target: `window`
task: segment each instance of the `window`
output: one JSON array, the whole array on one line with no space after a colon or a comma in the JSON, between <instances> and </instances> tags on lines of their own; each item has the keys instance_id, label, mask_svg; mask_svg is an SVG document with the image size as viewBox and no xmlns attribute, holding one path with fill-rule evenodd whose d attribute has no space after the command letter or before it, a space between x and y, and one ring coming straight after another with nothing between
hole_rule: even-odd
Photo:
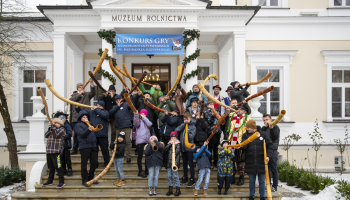
<instances>
[{"instance_id":1,"label":"window","mask_svg":"<svg viewBox=\"0 0 350 200\"><path fill-rule=\"evenodd\" d=\"M258 5L263 7L261 8L288 8L288 0L252 0L252 5Z\"/></svg>"},{"instance_id":2,"label":"window","mask_svg":"<svg viewBox=\"0 0 350 200\"><path fill-rule=\"evenodd\" d=\"M144 81L153 84L155 84L159 82L163 82L167 92L170 88L169 89L170 79L170 64L132 64L132 76L138 79L145 70L147 74L143 80ZM150 89L151 87L152 86L146 85L144 85L145 89Z\"/></svg>"},{"instance_id":3,"label":"window","mask_svg":"<svg viewBox=\"0 0 350 200\"><path fill-rule=\"evenodd\" d=\"M265 114L271 114L271 116L278 116L279 113L281 109L281 96L280 98L281 91L280 70L278 69L258 69L257 72L257 79L260 80L264 77L270 72L274 74L273 75L272 77L266 81L258 85L257 90L257 92L263 91L265 89L271 86L272 85L274 86L274 90L268 93L263 95L264 99L260 100L261 104L261 105L258 110L260 113Z\"/></svg>"},{"instance_id":4,"label":"window","mask_svg":"<svg viewBox=\"0 0 350 200\"><path fill-rule=\"evenodd\" d=\"M202 82L202 84L207 77L208 75L209 77L209 73L210 67L208 66L201 66L201 71L198 75L198 82ZM207 91L210 92L211 92L211 90L212 86L211 81L207 81L205 86L204 86Z\"/></svg>"},{"instance_id":5,"label":"window","mask_svg":"<svg viewBox=\"0 0 350 200\"><path fill-rule=\"evenodd\" d=\"M272 6L278 7L280 3L279 4L279 0L259 0L258 5L263 6L269 6L274 7Z\"/></svg>"},{"instance_id":6,"label":"window","mask_svg":"<svg viewBox=\"0 0 350 200\"><path fill-rule=\"evenodd\" d=\"M23 70L23 91L22 95L23 101L23 115L22 117L24 118L28 116L32 116L35 111L33 105L33 101L29 99L35 94L35 96L40 96L40 95L37 91L37 87L41 87L44 94L46 97L46 90L45 86L44 81L46 78L46 70L42 70L38 69L39 70ZM43 113L45 114L45 109L43 109Z\"/></svg>"},{"instance_id":7,"label":"window","mask_svg":"<svg viewBox=\"0 0 350 200\"><path fill-rule=\"evenodd\" d=\"M329 0L333 2L333 6L335 7L339 7L350 6L350 0Z\"/></svg>"},{"instance_id":8,"label":"window","mask_svg":"<svg viewBox=\"0 0 350 200\"><path fill-rule=\"evenodd\" d=\"M350 69L348 70L332 70L332 117L335 118L343 118L350 117Z\"/></svg>"}]
</instances>

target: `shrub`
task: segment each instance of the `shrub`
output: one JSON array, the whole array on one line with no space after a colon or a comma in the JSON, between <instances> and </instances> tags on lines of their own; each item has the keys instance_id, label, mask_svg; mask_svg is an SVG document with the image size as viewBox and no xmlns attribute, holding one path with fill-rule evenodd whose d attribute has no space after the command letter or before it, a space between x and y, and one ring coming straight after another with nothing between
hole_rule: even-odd
<instances>
[{"instance_id":1,"label":"shrub","mask_svg":"<svg viewBox=\"0 0 350 200\"><path fill-rule=\"evenodd\" d=\"M286 171L290 166L289 162L287 161L283 161L283 162L277 165L277 168L279 173L279 177L281 181L285 182L286 180L286 175L287 177Z\"/></svg>"},{"instance_id":2,"label":"shrub","mask_svg":"<svg viewBox=\"0 0 350 200\"><path fill-rule=\"evenodd\" d=\"M299 183L300 183L300 187L303 189L308 190L312 189L309 186L309 180L310 178L313 174L309 171L304 171L304 172L300 178Z\"/></svg>"},{"instance_id":3,"label":"shrub","mask_svg":"<svg viewBox=\"0 0 350 200\"><path fill-rule=\"evenodd\" d=\"M294 171L293 177L293 181L295 185L295 186L300 187L301 187L300 179L301 175L302 177L304 173L305 172L303 168L299 169L297 169L295 173Z\"/></svg>"},{"instance_id":4,"label":"shrub","mask_svg":"<svg viewBox=\"0 0 350 200\"><path fill-rule=\"evenodd\" d=\"M287 168L286 173L286 180L288 184L288 185L293 186L295 185L294 180L293 174L294 175L296 173L297 169L295 166L291 166Z\"/></svg>"},{"instance_id":5,"label":"shrub","mask_svg":"<svg viewBox=\"0 0 350 200\"><path fill-rule=\"evenodd\" d=\"M26 179L26 171L22 170L18 167L12 167L12 168L1 166L0 169L0 187L8 185L12 183L21 181Z\"/></svg>"},{"instance_id":6,"label":"shrub","mask_svg":"<svg viewBox=\"0 0 350 200\"><path fill-rule=\"evenodd\" d=\"M350 200L350 183L348 183L348 182L344 180L339 180L341 181L337 181L337 183L338 185L334 187L337 189L337 194L341 195L340 196L339 198L338 196L335 198L340 199L342 197L343 197L347 200Z\"/></svg>"}]
</instances>

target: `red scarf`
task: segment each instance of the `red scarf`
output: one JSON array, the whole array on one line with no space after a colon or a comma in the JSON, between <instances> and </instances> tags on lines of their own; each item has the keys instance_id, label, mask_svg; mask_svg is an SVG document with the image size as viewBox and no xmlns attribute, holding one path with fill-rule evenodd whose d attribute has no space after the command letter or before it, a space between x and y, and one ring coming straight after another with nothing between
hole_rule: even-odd
<instances>
[{"instance_id":1,"label":"red scarf","mask_svg":"<svg viewBox=\"0 0 350 200\"><path fill-rule=\"evenodd\" d=\"M239 117L235 114L232 118L232 120L230 121L232 121L236 120L235 127L234 126L234 131L238 129L239 127L240 120L243 118L243 115L239 116ZM237 137L238 136L234 137L236 136L233 136L232 141L237 141Z\"/></svg>"},{"instance_id":2,"label":"red scarf","mask_svg":"<svg viewBox=\"0 0 350 200\"><path fill-rule=\"evenodd\" d=\"M214 106L215 109L219 110L219 104L215 103ZM217 100L220 101L220 95Z\"/></svg>"}]
</instances>

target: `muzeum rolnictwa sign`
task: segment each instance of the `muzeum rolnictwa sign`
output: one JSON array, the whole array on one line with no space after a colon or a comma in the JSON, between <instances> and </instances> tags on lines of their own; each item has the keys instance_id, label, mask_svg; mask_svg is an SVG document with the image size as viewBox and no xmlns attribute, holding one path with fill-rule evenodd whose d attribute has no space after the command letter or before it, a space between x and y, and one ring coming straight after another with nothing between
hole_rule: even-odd
<instances>
[{"instance_id":1,"label":"muzeum rolnictwa sign","mask_svg":"<svg viewBox=\"0 0 350 200\"><path fill-rule=\"evenodd\" d=\"M112 14L112 21L128 21L132 22L133 21L149 21L170 22L187 22L187 20L186 16L180 15L115 15L113 16Z\"/></svg>"}]
</instances>

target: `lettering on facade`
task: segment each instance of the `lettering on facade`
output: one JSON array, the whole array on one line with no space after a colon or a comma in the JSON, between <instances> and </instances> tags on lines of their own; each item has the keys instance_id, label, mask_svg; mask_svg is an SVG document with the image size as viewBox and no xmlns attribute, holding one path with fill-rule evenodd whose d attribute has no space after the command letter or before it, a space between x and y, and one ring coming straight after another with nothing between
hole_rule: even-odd
<instances>
[{"instance_id":1,"label":"lettering on facade","mask_svg":"<svg viewBox=\"0 0 350 200\"><path fill-rule=\"evenodd\" d=\"M117 15L113 16L112 14L112 21L148 21L152 22L156 21L161 22L167 21L172 22L187 22L187 20L186 16L172 15L148 15L143 17L142 15Z\"/></svg>"}]
</instances>

